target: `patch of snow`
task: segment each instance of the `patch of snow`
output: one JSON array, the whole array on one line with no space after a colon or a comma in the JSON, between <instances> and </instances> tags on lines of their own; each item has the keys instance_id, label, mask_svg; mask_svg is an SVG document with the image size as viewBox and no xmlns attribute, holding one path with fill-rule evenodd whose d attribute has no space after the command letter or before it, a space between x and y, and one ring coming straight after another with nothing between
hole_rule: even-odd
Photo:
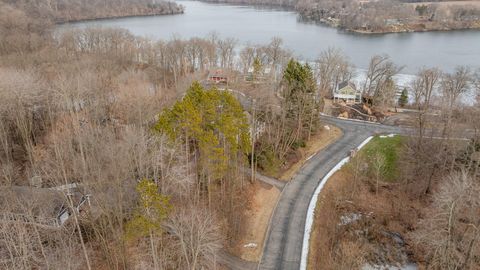
<instances>
[{"instance_id":1,"label":"patch of snow","mask_svg":"<svg viewBox=\"0 0 480 270\"><path fill-rule=\"evenodd\" d=\"M391 134L387 135L381 135L378 137L383 138L391 138L397 135L395 134Z\"/></svg>"},{"instance_id":2,"label":"patch of snow","mask_svg":"<svg viewBox=\"0 0 480 270\"><path fill-rule=\"evenodd\" d=\"M244 248L256 248L257 246L257 244L255 243L249 243L245 245L244 244Z\"/></svg>"},{"instance_id":3,"label":"patch of snow","mask_svg":"<svg viewBox=\"0 0 480 270\"><path fill-rule=\"evenodd\" d=\"M342 226L347 225L361 219L362 218L362 214L358 213L350 213L352 214L345 215L340 217L340 223L338 225Z\"/></svg>"},{"instance_id":4,"label":"patch of snow","mask_svg":"<svg viewBox=\"0 0 480 270\"><path fill-rule=\"evenodd\" d=\"M362 267L361 270L417 270L418 268L418 266L416 264L412 263L408 263L408 264L401 266L383 265L377 265L367 264Z\"/></svg>"},{"instance_id":5,"label":"patch of snow","mask_svg":"<svg viewBox=\"0 0 480 270\"><path fill-rule=\"evenodd\" d=\"M372 136L368 138L357 147L357 150L360 150L362 148L369 142L373 139L373 136Z\"/></svg>"}]
</instances>

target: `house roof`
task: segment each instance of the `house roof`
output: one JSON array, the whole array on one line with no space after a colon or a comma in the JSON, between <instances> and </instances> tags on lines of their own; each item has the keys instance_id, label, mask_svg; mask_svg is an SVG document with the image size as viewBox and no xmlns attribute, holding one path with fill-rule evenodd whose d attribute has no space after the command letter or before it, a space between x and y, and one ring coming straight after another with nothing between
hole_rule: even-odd
<instances>
[{"instance_id":1,"label":"house roof","mask_svg":"<svg viewBox=\"0 0 480 270\"><path fill-rule=\"evenodd\" d=\"M345 81L347 82L344 82L340 83L337 89L335 89L334 94L333 92L334 97L341 98L357 98L358 95L360 95L360 91L358 91L353 83Z\"/></svg>"},{"instance_id":2,"label":"house roof","mask_svg":"<svg viewBox=\"0 0 480 270\"><path fill-rule=\"evenodd\" d=\"M50 217L56 217L56 215L60 210L64 202L64 197L61 192L44 188L36 188L25 186L14 186L10 187L0 187L0 208L7 212L17 213L18 214L27 214L35 216Z\"/></svg>"},{"instance_id":3,"label":"house roof","mask_svg":"<svg viewBox=\"0 0 480 270\"><path fill-rule=\"evenodd\" d=\"M349 81L345 81L341 83L340 83L338 87L339 91L340 90L348 86L354 89L355 91L356 89L356 87L354 83Z\"/></svg>"},{"instance_id":4,"label":"house roof","mask_svg":"<svg viewBox=\"0 0 480 270\"><path fill-rule=\"evenodd\" d=\"M16 215L32 217L38 220L56 220L61 211L66 208L67 204L66 196L64 192L67 192L58 189L38 188L27 186L14 186L10 187L0 187L0 207L3 213L8 213ZM76 206L81 201L83 194L78 191L72 191L72 198L73 202Z\"/></svg>"},{"instance_id":5,"label":"house roof","mask_svg":"<svg viewBox=\"0 0 480 270\"><path fill-rule=\"evenodd\" d=\"M209 73L208 77L227 77L227 72L225 70L221 69L217 69L215 70L211 70Z\"/></svg>"}]
</instances>

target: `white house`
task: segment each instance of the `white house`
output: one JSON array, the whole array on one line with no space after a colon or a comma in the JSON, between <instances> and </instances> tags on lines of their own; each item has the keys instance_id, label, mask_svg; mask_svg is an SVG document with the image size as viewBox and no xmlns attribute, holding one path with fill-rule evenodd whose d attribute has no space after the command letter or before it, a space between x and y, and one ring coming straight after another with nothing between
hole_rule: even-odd
<instances>
[{"instance_id":1,"label":"white house","mask_svg":"<svg viewBox=\"0 0 480 270\"><path fill-rule=\"evenodd\" d=\"M340 83L333 93L333 98L334 102L344 101L344 102L348 104L352 104L361 103L362 101L362 96L361 91L357 90L355 85L351 82L346 81L341 83Z\"/></svg>"}]
</instances>

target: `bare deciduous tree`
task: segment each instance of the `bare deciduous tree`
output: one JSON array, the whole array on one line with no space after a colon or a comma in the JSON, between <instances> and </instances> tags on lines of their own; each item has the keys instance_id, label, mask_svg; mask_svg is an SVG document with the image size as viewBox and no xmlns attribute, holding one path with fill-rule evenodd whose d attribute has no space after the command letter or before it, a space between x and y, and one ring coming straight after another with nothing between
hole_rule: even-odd
<instances>
[{"instance_id":1,"label":"bare deciduous tree","mask_svg":"<svg viewBox=\"0 0 480 270\"><path fill-rule=\"evenodd\" d=\"M373 161L372 163L375 176L375 180L376 184L375 183L376 188L375 188L377 196L378 194L380 181L383 174L384 174L385 168L385 164L386 160L384 155L381 153L376 153L374 157L373 156Z\"/></svg>"},{"instance_id":2,"label":"bare deciduous tree","mask_svg":"<svg viewBox=\"0 0 480 270\"><path fill-rule=\"evenodd\" d=\"M203 210L189 208L187 209L180 209L172 215L166 226L168 230L176 240L182 260L178 268L195 270L198 269L215 269L217 254L221 247L221 239L218 226L216 225L212 216Z\"/></svg>"},{"instance_id":3,"label":"bare deciduous tree","mask_svg":"<svg viewBox=\"0 0 480 270\"><path fill-rule=\"evenodd\" d=\"M427 124L428 116L430 112L431 104L433 95L438 86L441 75L440 70L434 68L430 69L421 69L418 73L417 78L412 83L412 89L414 94L415 100L415 105L418 111L418 116L416 120L418 131L418 141L417 146L420 150L422 147L423 141Z\"/></svg>"},{"instance_id":4,"label":"bare deciduous tree","mask_svg":"<svg viewBox=\"0 0 480 270\"><path fill-rule=\"evenodd\" d=\"M402 67L398 67L391 61L389 56L385 55L375 55L371 59L363 86L363 96L371 100L372 104L377 106L384 107L391 105L394 101L393 98L395 95L396 87L393 76L399 73L402 69Z\"/></svg>"},{"instance_id":5,"label":"bare deciduous tree","mask_svg":"<svg viewBox=\"0 0 480 270\"><path fill-rule=\"evenodd\" d=\"M452 118L454 109L457 102L461 95L465 93L469 88L471 80L471 71L466 67L457 67L453 74L445 74L442 79L441 86L443 101L444 124L442 132L442 136L448 139L450 135L452 127Z\"/></svg>"},{"instance_id":6,"label":"bare deciduous tree","mask_svg":"<svg viewBox=\"0 0 480 270\"><path fill-rule=\"evenodd\" d=\"M478 213L480 209L480 201L478 195L480 188L478 180L469 175L465 172L455 172L443 179L439 192L433 196L433 206L432 210L422 222L420 228L413 234L416 244L422 246L427 253L426 259L429 268L436 269L477 269L479 265L475 258L480 255L480 221Z\"/></svg>"},{"instance_id":7,"label":"bare deciduous tree","mask_svg":"<svg viewBox=\"0 0 480 270\"><path fill-rule=\"evenodd\" d=\"M348 58L343 54L341 50L334 48L329 48L329 49L321 53L319 58L316 61L316 74L320 82L319 90L322 96L332 97L333 91L337 88L339 84L345 81L350 81L354 74L354 66L350 62Z\"/></svg>"}]
</instances>

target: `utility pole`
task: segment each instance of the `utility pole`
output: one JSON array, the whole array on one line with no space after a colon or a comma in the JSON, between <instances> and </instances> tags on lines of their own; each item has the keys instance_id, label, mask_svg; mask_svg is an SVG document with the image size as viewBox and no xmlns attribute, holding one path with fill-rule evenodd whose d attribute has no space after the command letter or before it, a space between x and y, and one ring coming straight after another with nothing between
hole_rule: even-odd
<instances>
[{"instance_id":1,"label":"utility pole","mask_svg":"<svg viewBox=\"0 0 480 270\"><path fill-rule=\"evenodd\" d=\"M255 180L255 152L254 154L255 149L255 145L256 129L256 124L255 115L256 111L255 104L255 99L252 99L252 133L251 151L251 182L253 183Z\"/></svg>"}]
</instances>

